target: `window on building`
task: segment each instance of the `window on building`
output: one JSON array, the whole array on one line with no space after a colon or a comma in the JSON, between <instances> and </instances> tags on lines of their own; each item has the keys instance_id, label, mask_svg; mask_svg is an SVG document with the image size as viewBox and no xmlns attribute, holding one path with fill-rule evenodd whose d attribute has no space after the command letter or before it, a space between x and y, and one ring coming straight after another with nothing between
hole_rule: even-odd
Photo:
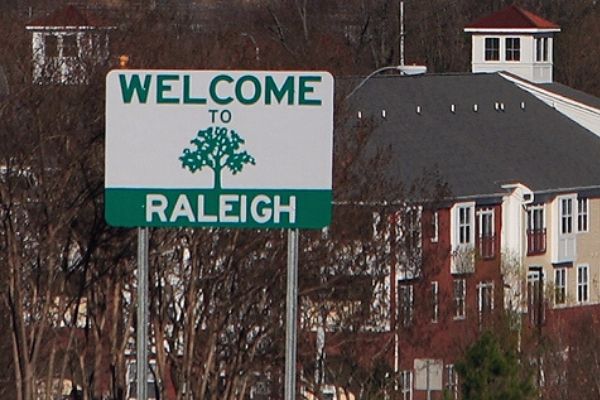
<instances>
[{"instance_id":1,"label":"window on building","mask_svg":"<svg viewBox=\"0 0 600 400\"><path fill-rule=\"evenodd\" d=\"M500 38L485 38L485 61L499 61L500 48L499 50L500 44Z\"/></svg>"},{"instance_id":2,"label":"window on building","mask_svg":"<svg viewBox=\"0 0 600 400\"><path fill-rule=\"evenodd\" d=\"M543 204L528 206L527 215L528 220L527 239L527 249L528 255L543 254L546 250L546 231L544 213L544 208Z\"/></svg>"},{"instance_id":3,"label":"window on building","mask_svg":"<svg viewBox=\"0 0 600 400\"><path fill-rule=\"evenodd\" d=\"M589 301L589 267L586 265L579 265L577 269L577 303L583 303Z\"/></svg>"},{"instance_id":4,"label":"window on building","mask_svg":"<svg viewBox=\"0 0 600 400\"><path fill-rule=\"evenodd\" d=\"M564 198L560 200L560 232L564 235L573 233L573 198Z\"/></svg>"},{"instance_id":5,"label":"window on building","mask_svg":"<svg viewBox=\"0 0 600 400\"><path fill-rule=\"evenodd\" d=\"M439 239L439 215L438 211L434 211L432 216L431 227L432 229L431 242L437 243Z\"/></svg>"},{"instance_id":6,"label":"window on building","mask_svg":"<svg viewBox=\"0 0 600 400\"><path fill-rule=\"evenodd\" d=\"M59 53L58 52L58 40L57 36L51 35L46 35L44 39L44 45L45 53L46 57L58 57Z\"/></svg>"},{"instance_id":7,"label":"window on building","mask_svg":"<svg viewBox=\"0 0 600 400\"><path fill-rule=\"evenodd\" d=\"M531 325L538 326L542 324L544 319L543 287L543 272L542 267L530 267L527 277L527 291L528 311Z\"/></svg>"},{"instance_id":8,"label":"window on building","mask_svg":"<svg viewBox=\"0 0 600 400\"><path fill-rule=\"evenodd\" d=\"M396 244L397 258L399 265L399 278L404 280L408 279L412 279L418 276L421 270L422 254L422 227L421 223L422 209L420 206L406 206L396 213Z\"/></svg>"},{"instance_id":9,"label":"window on building","mask_svg":"<svg viewBox=\"0 0 600 400\"><path fill-rule=\"evenodd\" d=\"M398 289L399 303L399 313L400 311L399 320L401 321L402 325L406 327L411 325L413 316L413 306L414 302L413 291L413 285L400 285Z\"/></svg>"},{"instance_id":10,"label":"window on building","mask_svg":"<svg viewBox=\"0 0 600 400\"><path fill-rule=\"evenodd\" d=\"M475 245L476 240L475 229L475 203L470 202L468 203L458 203L453 206L451 210L451 220L452 224L451 235L452 256L451 263L451 274L461 274L474 272L474 261L476 252Z\"/></svg>"},{"instance_id":11,"label":"window on building","mask_svg":"<svg viewBox=\"0 0 600 400\"><path fill-rule=\"evenodd\" d=\"M554 281L554 305L561 305L566 303L566 297L567 291L566 282L566 278L567 268L556 268L554 272L555 272Z\"/></svg>"},{"instance_id":12,"label":"window on building","mask_svg":"<svg viewBox=\"0 0 600 400\"><path fill-rule=\"evenodd\" d=\"M453 284L453 295L455 311L454 318L457 319L464 319L466 316L466 305L465 301L466 297L466 279L462 278L454 279Z\"/></svg>"},{"instance_id":13,"label":"window on building","mask_svg":"<svg viewBox=\"0 0 600 400\"><path fill-rule=\"evenodd\" d=\"M477 211L478 221L478 250L481 257L485 259L491 259L495 257L495 240L494 217L494 210L490 208L486 209L482 209Z\"/></svg>"},{"instance_id":14,"label":"window on building","mask_svg":"<svg viewBox=\"0 0 600 400\"><path fill-rule=\"evenodd\" d=\"M578 210L577 217L577 228L578 232L588 232L588 227L589 221L588 210L589 202L587 198L579 198L577 201L578 207L577 212Z\"/></svg>"},{"instance_id":15,"label":"window on building","mask_svg":"<svg viewBox=\"0 0 600 400\"><path fill-rule=\"evenodd\" d=\"M439 319L439 286L437 281L432 281L431 284L432 305L431 312L431 321L435 323L437 323Z\"/></svg>"},{"instance_id":16,"label":"window on building","mask_svg":"<svg viewBox=\"0 0 600 400\"><path fill-rule=\"evenodd\" d=\"M458 208L458 243L462 245L471 244L471 233L473 228L471 218L472 207L468 206L462 206Z\"/></svg>"},{"instance_id":17,"label":"window on building","mask_svg":"<svg viewBox=\"0 0 600 400\"><path fill-rule=\"evenodd\" d=\"M505 57L506 61L520 61L520 38L505 38Z\"/></svg>"},{"instance_id":18,"label":"window on building","mask_svg":"<svg viewBox=\"0 0 600 400\"><path fill-rule=\"evenodd\" d=\"M403 400L413 400L413 374L411 370L404 370L400 371L399 380L399 386L401 398Z\"/></svg>"},{"instance_id":19,"label":"window on building","mask_svg":"<svg viewBox=\"0 0 600 400\"><path fill-rule=\"evenodd\" d=\"M62 56L65 57L76 57L78 52L77 47L77 39L75 35L64 35L62 38Z\"/></svg>"},{"instance_id":20,"label":"window on building","mask_svg":"<svg viewBox=\"0 0 600 400\"><path fill-rule=\"evenodd\" d=\"M450 364L446 366L446 379L445 388L447 392L452 400L458 400L458 375L455 370L454 364Z\"/></svg>"},{"instance_id":21,"label":"window on building","mask_svg":"<svg viewBox=\"0 0 600 400\"><path fill-rule=\"evenodd\" d=\"M127 398L137 398L137 376L136 365L137 365L135 360L131 360L128 364L127 378L128 388L128 393ZM156 361L150 360L148 365L147 382L147 388L148 400L155 400L157 397L155 389L156 388L153 370L154 372L156 369Z\"/></svg>"},{"instance_id":22,"label":"window on building","mask_svg":"<svg viewBox=\"0 0 600 400\"><path fill-rule=\"evenodd\" d=\"M493 294L494 288L493 282L481 282L478 286L478 307L480 316L489 314L493 311L494 305L494 298Z\"/></svg>"},{"instance_id":23,"label":"window on building","mask_svg":"<svg viewBox=\"0 0 600 400\"><path fill-rule=\"evenodd\" d=\"M548 60L548 38L546 37L538 37L540 38L536 38L535 42L536 46L536 62L547 62Z\"/></svg>"}]
</instances>

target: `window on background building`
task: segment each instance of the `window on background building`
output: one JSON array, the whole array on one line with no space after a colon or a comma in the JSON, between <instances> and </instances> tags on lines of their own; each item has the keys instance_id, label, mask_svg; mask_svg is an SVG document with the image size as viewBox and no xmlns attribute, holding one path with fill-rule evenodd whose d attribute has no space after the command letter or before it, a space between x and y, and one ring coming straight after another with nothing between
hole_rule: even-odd
<instances>
[{"instance_id":1,"label":"window on background building","mask_svg":"<svg viewBox=\"0 0 600 400\"><path fill-rule=\"evenodd\" d=\"M472 207L468 206L458 207L458 243L461 245L466 245L471 244L471 233L473 228L472 226L471 215Z\"/></svg>"},{"instance_id":2,"label":"window on background building","mask_svg":"<svg viewBox=\"0 0 600 400\"><path fill-rule=\"evenodd\" d=\"M44 44L45 56L48 57L58 57L59 53L58 52L58 40L57 36L53 35L46 35L44 39Z\"/></svg>"},{"instance_id":3,"label":"window on background building","mask_svg":"<svg viewBox=\"0 0 600 400\"><path fill-rule=\"evenodd\" d=\"M481 282L478 286L478 306L480 317L489 314L493 311L494 305L494 298L493 296L494 286L493 282Z\"/></svg>"},{"instance_id":4,"label":"window on background building","mask_svg":"<svg viewBox=\"0 0 600 400\"><path fill-rule=\"evenodd\" d=\"M546 37L535 38L536 50L536 62L547 62L548 60L548 38Z\"/></svg>"},{"instance_id":5,"label":"window on background building","mask_svg":"<svg viewBox=\"0 0 600 400\"><path fill-rule=\"evenodd\" d=\"M561 205L560 210L560 232L564 235L573 233L573 198L562 198L560 205Z\"/></svg>"},{"instance_id":6,"label":"window on background building","mask_svg":"<svg viewBox=\"0 0 600 400\"><path fill-rule=\"evenodd\" d=\"M137 398L137 377L136 364L137 366L135 359L128 362L127 382L128 384L128 391L126 399ZM156 360L150 360L148 364L147 383L147 388L148 400L155 400L157 397L155 390L156 388L153 370L156 371Z\"/></svg>"},{"instance_id":7,"label":"window on background building","mask_svg":"<svg viewBox=\"0 0 600 400\"><path fill-rule=\"evenodd\" d=\"M466 297L466 279L462 278L458 279L455 279L453 283L453 297L455 310L454 319L464 319L466 316L466 305L465 301Z\"/></svg>"},{"instance_id":8,"label":"window on background building","mask_svg":"<svg viewBox=\"0 0 600 400\"><path fill-rule=\"evenodd\" d=\"M412 279L419 276L421 270L422 254L422 223L421 225L422 209L420 206L406 206L396 213L396 248L399 266L399 279L404 280Z\"/></svg>"},{"instance_id":9,"label":"window on background building","mask_svg":"<svg viewBox=\"0 0 600 400\"><path fill-rule=\"evenodd\" d=\"M485 61L498 61L500 52L500 38L485 38Z\"/></svg>"},{"instance_id":10,"label":"window on background building","mask_svg":"<svg viewBox=\"0 0 600 400\"><path fill-rule=\"evenodd\" d=\"M520 38L505 38L505 57L506 61L520 61Z\"/></svg>"},{"instance_id":11,"label":"window on background building","mask_svg":"<svg viewBox=\"0 0 600 400\"><path fill-rule=\"evenodd\" d=\"M546 250L546 231L544 213L544 204L539 204L528 207L527 212L528 225L527 226L527 251L529 255L540 254L544 253Z\"/></svg>"},{"instance_id":12,"label":"window on background building","mask_svg":"<svg viewBox=\"0 0 600 400\"><path fill-rule=\"evenodd\" d=\"M62 37L62 56L65 57L76 57L78 53L77 46L77 40L75 35L66 35Z\"/></svg>"},{"instance_id":13,"label":"window on background building","mask_svg":"<svg viewBox=\"0 0 600 400\"><path fill-rule=\"evenodd\" d=\"M577 268L577 303L583 303L589 301L589 267L586 265L579 265Z\"/></svg>"},{"instance_id":14,"label":"window on background building","mask_svg":"<svg viewBox=\"0 0 600 400\"><path fill-rule=\"evenodd\" d=\"M413 285L400 285L398 289L399 303L399 312L400 310L399 320L401 321L402 325L406 327L411 325L413 316L413 304L414 300L413 293Z\"/></svg>"},{"instance_id":15,"label":"window on background building","mask_svg":"<svg viewBox=\"0 0 600 400\"><path fill-rule=\"evenodd\" d=\"M544 319L543 285L543 272L541 267L530 267L527 277L527 297L529 318L532 325L538 326L542 324Z\"/></svg>"},{"instance_id":16,"label":"window on background building","mask_svg":"<svg viewBox=\"0 0 600 400\"><path fill-rule=\"evenodd\" d=\"M431 312L432 313L431 317L431 321L435 323L437 323L439 318L439 286L437 281L432 281L431 284L432 305Z\"/></svg>"},{"instance_id":17,"label":"window on background building","mask_svg":"<svg viewBox=\"0 0 600 400\"><path fill-rule=\"evenodd\" d=\"M495 239L494 216L494 210L490 208L486 209L477 210L478 224L478 251L480 256L485 259L491 259L495 257Z\"/></svg>"},{"instance_id":18,"label":"window on background building","mask_svg":"<svg viewBox=\"0 0 600 400\"><path fill-rule=\"evenodd\" d=\"M589 219L588 212L589 206L589 202L587 198L578 198L577 203L578 206L577 211L577 232L588 232Z\"/></svg>"},{"instance_id":19,"label":"window on background building","mask_svg":"<svg viewBox=\"0 0 600 400\"><path fill-rule=\"evenodd\" d=\"M566 303L566 297L567 291L566 282L566 278L567 268L556 268L554 272L555 272L554 281L554 305L562 305Z\"/></svg>"},{"instance_id":20,"label":"window on background building","mask_svg":"<svg viewBox=\"0 0 600 400\"><path fill-rule=\"evenodd\" d=\"M438 211L434 211L432 217L431 225L432 231L431 242L436 243L438 242L439 238L439 215Z\"/></svg>"},{"instance_id":21,"label":"window on background building","mask_svg":"<svg viewBox=\"0 0 600 400\"><path fill-rule=\"evenodd\" d=\"M402 400L413 400L413 374L411 370L404 370L400 371L399 382L400 395Z\"/></svg>"},{"instance_id":22,"label":"window on background building","mask_svg":"<svg viewBox=\"0 0 600 400\"><path fill-rule=\"evenodd\" d=\"M450 396L450 399L454 400L458 400L458 375L455 370L454 364L450 364L446 366L446 379L445 388L447 392Z\"/></svg>"}]
</instances>

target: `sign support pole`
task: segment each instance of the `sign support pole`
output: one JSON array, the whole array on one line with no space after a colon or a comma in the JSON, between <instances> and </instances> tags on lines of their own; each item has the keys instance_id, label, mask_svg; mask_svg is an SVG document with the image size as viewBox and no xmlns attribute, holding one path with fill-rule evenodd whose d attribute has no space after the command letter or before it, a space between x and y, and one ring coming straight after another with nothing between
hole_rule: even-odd
<instances>
[{"instance_id":1,"label":"sign support pole","mask_svg":"<svg viewBox=\"0 0 600 400\"><path fill-rule=\"evenodd\" d=\"M137 271L138 288L137 289L137 318L136 341L136 373L137 393L136 398L139 400L147 400L148 350L148 300L149 296L148 289L148 273L149 269L148 256L148 228L138 228Z\"/></svg>"},{"instance_id":2,"label":"sign support pole","mask_svg":"<svg viewBox=\"0 0 600 400\"><path fill-rule=\"evenodd\" d=\"M296 400L296 362L297 340L297 321L298 263L298 249L299 229L288 229L287 280L286 313L286 342L285 365L284 396L284 400Z\"/></svg>"}]
</instances>

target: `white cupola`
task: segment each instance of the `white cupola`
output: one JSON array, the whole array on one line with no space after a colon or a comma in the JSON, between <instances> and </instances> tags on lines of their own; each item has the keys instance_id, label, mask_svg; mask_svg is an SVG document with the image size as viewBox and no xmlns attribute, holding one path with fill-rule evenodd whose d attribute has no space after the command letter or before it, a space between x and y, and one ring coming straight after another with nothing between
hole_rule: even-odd
<instances>
[{"instance_id":1,"label":"white cupola","mask_svg":"<svg viewBox=\"0 0 600 400\"><path fill-rule=\"evenodd\" d=\"M114 28L97 17L83 12L73 6L68 6L49 15L30 22L25 28L32 33L33 82L40 84L79 84L86 83L92 68L107 61L109 54L108 32Z\"/></svg>"},{"instance_id":2,"label":"white cupola","mask_svg":"<svg viewBox=\"0 0 600 400\"><path fill-rule=\"evenodd\" d=\"M472 73L482 72L487 73L505 71L534 83L549 83L553 81L553 34L561 31L559 26L515 5L510 5L489 16L480 19L466 26L464 31L472 34Z\"/></svg>"}]
</instances>

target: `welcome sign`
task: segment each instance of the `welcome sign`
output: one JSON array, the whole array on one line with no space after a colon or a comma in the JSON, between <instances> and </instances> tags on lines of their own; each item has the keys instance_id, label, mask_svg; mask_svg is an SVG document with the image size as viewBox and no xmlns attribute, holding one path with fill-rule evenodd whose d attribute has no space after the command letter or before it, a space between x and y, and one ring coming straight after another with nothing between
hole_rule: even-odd
<instances>
[{"instance_id":1,"label":"welcome sign","mask_svg":"<svg viewBox=\"0 0 600 400\"><path fill-rule=\"evenodd\" d=\"M272 228L320 228L329 224L331 218L333 123L333 77L325 72L113 70L106 77L106 121L105 218L110 225L124 227L166 227L193 226Z\"/></svg>"}]
</instances>

